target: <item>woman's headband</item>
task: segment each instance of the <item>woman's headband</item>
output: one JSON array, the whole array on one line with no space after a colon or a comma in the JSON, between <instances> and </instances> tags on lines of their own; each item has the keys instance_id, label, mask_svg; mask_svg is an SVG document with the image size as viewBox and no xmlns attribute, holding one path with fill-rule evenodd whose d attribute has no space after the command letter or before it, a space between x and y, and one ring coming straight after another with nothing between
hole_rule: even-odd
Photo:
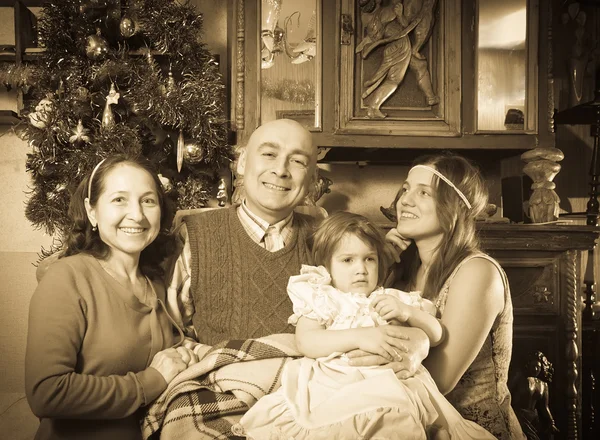
<instances>
[{"instance_id":1,"label":"woman's headband","mask_svg":"<svg viewBox=\"0 0 600 440\"><path fill-rule=\"evenodd\" d=\"M90 177L88 184L88 193L87 195L89 200L91 201L91 190L93 179L97 171L103 162L105 162L106 158L105 158L96 165L91 174Z\"/></svg>"},{"instance_id":2,"label":"woman's headband","mask_svg":"<svg viewBox=\"0 0 600 440\"><path fill-rule=\"evenodd\" d=\"M427 169L428 170L437 176L452 188L458 195L463 201L468 208L469 209L473 208L467 198L462 191L455 186L451 181L436 169L430 166L424 165L415 165L409 170L409 174L412 169L419 168Z\"/></svg>"}]
</instances>

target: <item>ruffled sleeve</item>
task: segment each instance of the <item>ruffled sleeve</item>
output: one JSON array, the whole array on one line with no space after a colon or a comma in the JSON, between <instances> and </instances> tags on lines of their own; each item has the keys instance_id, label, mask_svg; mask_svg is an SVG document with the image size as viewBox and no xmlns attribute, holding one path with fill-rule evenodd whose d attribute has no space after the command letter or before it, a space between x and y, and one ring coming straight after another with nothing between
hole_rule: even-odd
<instances>
[{"instance_id":1,"label":"ruffled sleeve","mask_svg":"<svg viewBox=\"0 0 600 440\"><path fill-rule=\"evenodd\" d=\"M303 316L317 321L322 325L329 327L339 313L340 307L340 294L335 288L331 286L331 278L326 268L322 266L317 266L302 265L300 275L290 277L287 288L288 293L293 305L293 314L289 317L288 322L293 325L297 324L299 318Z\"/></svg>"}]
</instances>

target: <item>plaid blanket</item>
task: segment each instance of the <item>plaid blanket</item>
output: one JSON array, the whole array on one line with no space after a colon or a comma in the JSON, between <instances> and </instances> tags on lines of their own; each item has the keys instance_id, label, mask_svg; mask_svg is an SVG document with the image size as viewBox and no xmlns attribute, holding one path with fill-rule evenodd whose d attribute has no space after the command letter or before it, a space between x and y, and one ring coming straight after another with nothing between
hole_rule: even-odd
<instances>
[{"instance_id":1,"label":"plaid blanket","mask_svg":"<svg viewBox=\"0 0 600 440\"><path fill-rule=\"evenodd\" d=\"M142 433L145 440L149 438L160 431L160 438L169 440L216 439L240 439L230 430L241 418L244 413L261 397L276 390L280 385L280 378L284 365L290 360L301 355L297 350L293 334L277 334L262 338L243 340L231 340L212 346L199 344L193 348L201 360L183 371L172 381L164 392L147 408L142 421Z\"/></svg>"}]
</instances>

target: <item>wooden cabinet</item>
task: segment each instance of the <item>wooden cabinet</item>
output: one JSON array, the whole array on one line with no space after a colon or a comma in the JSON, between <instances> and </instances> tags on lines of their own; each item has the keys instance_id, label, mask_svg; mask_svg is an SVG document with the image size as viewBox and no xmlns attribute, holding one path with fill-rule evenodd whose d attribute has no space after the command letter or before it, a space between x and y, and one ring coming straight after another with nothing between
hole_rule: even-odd
<instances>
[{"instance_id":1,"label":"wooden cabinet","mask_svg":"<svg viewBox=\"0 0 600 440\"><path fill-rule=\"evenodd\" d=\"M510 2L495 2L491 0L415 0L402 2L407 22L389 17L396 0L383 0L380 5L388 7L386 24L393 25L383 39L389 46L368 43L377 10L367 8L380 2L357 0L304 0L300 3L281 0L229 0L234 19L230 41L232 52L232 121L238 136L237 144L244 144L252 130L267 120L283 117L297 119L311 130L318 145L324 147L380 147L406 149L439 148L479 148L518 150L554 144L552 116L553 109L551 61L549 55L551 14L548 7L540 8L537 0L514 0ZM490 10L500 4L515 5L513 9L526 23L526 33L518 50L487 50L477 23L490 15ZM521 79L504 78L503 87L521 83L522 98L504 102L489 94L500 88L499 83L485 80L488 76L508 76L519 68L523 74ZM297 65L298 41L288 44L296 27L306 35L302 43L310 42L315 48L307 62ZM420 6L431 9L431 31L421 48L418 26L429 18L410 11ZM381 84L369 82L387 62L395 65ZM491 114L496 105L501 107L497 125L484 123L484 110ZM509 111L519 111L526 122L520 125L509 123ZM389 78L396 78L397 88L389 85L389 97L383 87ZM521 62L510 61L515 52L521 53ZM513 29L502 29L505 35L513 35ZM424 75L431 80L429 85L420 80ZM410 30L403 34L401 22ZM300 16L308 23L302 28Z\"/></svg>"},{"instance_id":2,"label":"wooden cabinet","mask_svg":"<svg viewBox=\"0 0 600 440\"><path fill-rule=\"evenodd\" d=\"M591 390L582 388L582 358L586 360L586 353L582 351L582 255L592 248L600 232L600 228L588 226L504 225L483 225L481 229L483 248L500 262L508 276L514 308L514 329L513 356L511 364L511 378L517 368L522 368L528 355L540 349L554 365L554 379L550 386L551 409L560 432L554 438L579 439L590 421L582 418L582 401Z\"/></svg>"},{"instance_id":3,"label":"wooden cabinet","mask_svg":"<svg viewBox=\"0 0 600 440\"><path fill-rule=\"evenodd\" d=\"M0 32L0 62L4 67L12 65L14 73L28 61L34 60L40 52L37 39L37 19L33 11L39 9L43 2L39 0L0 0L0 26L4 26L4 32ZM11 88L10 92L0 91L0 124L11 124L19 121L18 117L23 107L24 93L23 88L16 84L10 84Z\"/></svg>"}]
</instances>

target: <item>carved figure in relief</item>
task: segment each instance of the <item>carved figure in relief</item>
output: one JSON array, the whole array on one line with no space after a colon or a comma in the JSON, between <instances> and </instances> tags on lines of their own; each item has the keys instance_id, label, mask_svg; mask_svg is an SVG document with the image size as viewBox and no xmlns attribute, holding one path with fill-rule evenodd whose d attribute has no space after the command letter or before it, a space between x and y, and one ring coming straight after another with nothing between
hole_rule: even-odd
<instances>
[{"instance_id":1,"label":"carved figure in relief","mask_svg":"<svg viewBox=\"0 0 600 440\"><path fill-rule=\"evenodd\" d=\"M530 356L526 364L525 372L517 375L511 391L513 398L513 407L525 434L529 440L538 440L544 438L552 438L558 431L549 407L549 384L552 380L554 370L552 365L541 351L537 351Z\"/></svg>"},{"instance_id":2,"label":"carved figure in relief","mask_svg":"<svg viewBox=\"0 0 600 440\"><path fill-rule=\"evenodd\" d=\"M362 95L363 100L369 98L367 114L371 118L384 118L388 115L381 112L380 107L397 89L409 68L416 74L418 87L422 90L426 97L428 105L434 105L439 103L439 98L433 91L431 80L426 57L419 52L430 36L433 25L435 8L438 0L393 0L388 4L382 6L382 1L378 0L370 21L366 27L366 35L356 48L356 53L360 53L363 59L367 58L375 48L385 43L382 61L376 72L364 84L365 90ZM413 41L410 37L411 32Z\"/></svg>"}]
</instances>

